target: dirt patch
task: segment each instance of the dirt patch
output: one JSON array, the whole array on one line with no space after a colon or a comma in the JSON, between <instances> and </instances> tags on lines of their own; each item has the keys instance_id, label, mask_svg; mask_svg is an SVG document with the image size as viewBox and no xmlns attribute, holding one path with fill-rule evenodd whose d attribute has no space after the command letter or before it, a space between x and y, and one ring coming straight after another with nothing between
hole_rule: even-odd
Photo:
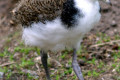
<instances>
[{"instance_id":1,"label":"dirt patch","mask_svg":"<svg viewBox=\"0 0 120 80\"><path fill-rule=\"evenodd\" d=\"M120 7L119 3L120 5L120 0L111 0L112 2L112 6L108 5L105 3L101 2L101 9L102 17L100 22L97 27L94 28L92 32L94 33L99 32L101 32L109 35L110 36L114 36L116 34L120 34Z\"/></svg>"}]
</instances>

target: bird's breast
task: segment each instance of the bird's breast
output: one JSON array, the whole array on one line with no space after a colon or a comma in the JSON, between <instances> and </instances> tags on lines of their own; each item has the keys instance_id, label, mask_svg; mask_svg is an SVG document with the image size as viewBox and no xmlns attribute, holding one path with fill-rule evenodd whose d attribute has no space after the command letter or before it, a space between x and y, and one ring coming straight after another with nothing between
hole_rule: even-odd
<instances>
[{"instance_id":1,"label":"bird's breast","mask_svg":"<svg viewBox=\"0 0 120 80\"><path fill-rule=\"evenodd\" d=\"M77 17L78 19L77 20L78 24L76 30L78 30L82 33L84 34L91 30L99 21L101 16L100 11L99 13L100 9L99 2L97 1L93 3L91 3L86 0L81 0L83 1L80 0L80 3L79 0L75 0L76 4L75 7L78 9L79 13L80 13L84 16L82 17Z\"/></svg>"}]
</instances>

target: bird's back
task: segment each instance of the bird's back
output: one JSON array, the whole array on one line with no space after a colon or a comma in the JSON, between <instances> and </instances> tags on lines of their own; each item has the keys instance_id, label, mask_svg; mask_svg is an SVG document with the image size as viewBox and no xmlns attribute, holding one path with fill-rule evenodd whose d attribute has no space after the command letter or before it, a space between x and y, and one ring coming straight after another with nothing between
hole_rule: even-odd
<instances>
[{"instance_id":1,"label":"bird's back","mask_svg":"<svg viewBox=\"0 0 120 80\"><path fill-rule=\"evenodd\" d=\"M34 22L40 22L45 23L46 20L51 21L57 17L61 15L63 7L63 4L67 1L65 0L21 0L13 11L13 17L14 15L13 19L17 22L23 25L24 26L28 26L32 24Z\"/></svg>"}]
</instances>

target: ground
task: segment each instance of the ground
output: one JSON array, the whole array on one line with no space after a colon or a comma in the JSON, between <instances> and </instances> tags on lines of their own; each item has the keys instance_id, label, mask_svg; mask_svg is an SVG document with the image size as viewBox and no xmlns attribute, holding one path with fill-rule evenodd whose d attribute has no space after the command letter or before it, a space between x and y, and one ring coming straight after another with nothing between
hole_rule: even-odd
<instances>
[{"instance_id":1,"label":"ground","mask_svg":"<svg viewBox=\"0 0 120 80\"><path fill-rule=\"evenodd\" d=\"M112 6L106 4L102 2L101 3L101 9L102 17L100 23L84 37L81 47L81 48L78 52L78 61L82 69L82 70L85 80L120 80L120 29L120 0L112 0ZM0 80L4 79L5 80L45 80L45 74L40 59L40 53L38 48L36 48L25 46L21 39L21 35L22 29L20 26L16 26L12 20L11 19L11 12L14 7L15 7L16 3L19 0L0 0ZM77 78L74 73L71 66L72 54L72 50L64 50L66 51L55 53L57 54L49 52L49 67L51 72L51 76L53 80L77 80Z\"/></svg>"}]
</instances>

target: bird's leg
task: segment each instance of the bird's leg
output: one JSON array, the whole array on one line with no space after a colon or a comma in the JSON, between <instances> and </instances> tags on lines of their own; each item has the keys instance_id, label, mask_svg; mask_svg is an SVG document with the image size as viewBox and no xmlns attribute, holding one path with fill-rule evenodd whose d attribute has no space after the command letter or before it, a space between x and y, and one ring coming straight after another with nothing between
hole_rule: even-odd
<instances>
[{"instance_id":1,"label":"bird's leg","mask_svg":"<svg viewBox=\"0 0 120 80\"><path fill-rule=\"evenodd\" d=\"M77 58L76 49L72 49L74 50L73 53L72 65L73 69L79 80L84 80L81 70L81 67L80 69L79 65L77 61Z\"/></svg>"},{"instance_id":2,"label":"bird's leg","mask_svg":"<svg viewBox=\"0 0 120 80\"><path fill-rule=\"evenodd\" d=\"M39 52L41 53L41 59L43 66L44 67L47 79L47 80L51 80L48 68L47 60L48 58L47 52L46 54L44 51Z\"/></svg>"}]
</instances>

